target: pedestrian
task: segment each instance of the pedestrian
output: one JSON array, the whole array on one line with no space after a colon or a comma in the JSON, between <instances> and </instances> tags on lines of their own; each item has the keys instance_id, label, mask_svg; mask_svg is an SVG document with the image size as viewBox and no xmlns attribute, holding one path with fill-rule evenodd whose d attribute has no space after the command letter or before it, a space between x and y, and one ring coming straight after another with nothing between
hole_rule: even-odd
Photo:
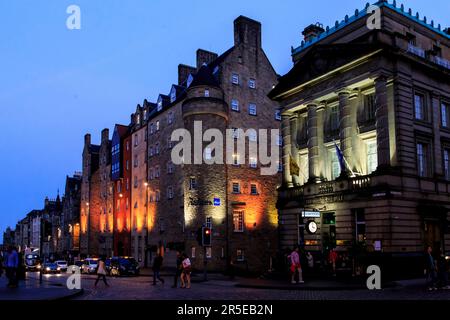
<instances>
[{"instance_id":1,"label":"pedestrian","mask_svg":"<svg viewBox=\"0 0 450 320\"><path fill-rule=\"evenodd\" d=\"M328 260L332 268L332 272L333 276L336 276L336 263L338 256L335 250L336 249L331 249L329 253Z\"/></svg>"},{"instance_id":2,"label":"pedestrian","mask_svg":"<svg viewBox=\"0 0 450 320\"><path fill-rule=\"evenodd\" d=\"M426 276L426 280L428 288L429 291L436 290L437 290L436 284L437 280L436 269L437 269L435 260L432 254L433 252L432 247L428 245L427 250L425 256L425 268L424 272Z\"/></svg>"},{"instance_id":3,"label":"pedestrian","mask_svg":"<svg viewBox=\"0 0 450 320\"><path fill-rule=\"evenodd\" d=\"M296 246L289 256L290 261L291 281L292 284L300 283L304 283L302 275L302 270L300 262L299 250L299 246ZM297 272L298 274L298 282L295 281L295 278Z\"/></svg>"},{"instance_id":4,"label":"pedestrian","mask_svg":"<svg viewBox=\"0 0 450 320\"><path fill-rule=\"evenodd\" d=\"M160 280L163 285L165 280L160 277L160 271L162 266L163 260L161 253L158 253L153 262L152 271L153 269L153 285L156 285L156 279Z\"/></svg>"},{"instance_id":5,"label":"pedestrian","mask_svg":"<svg viewBox=\"0 0 450 320\"><path fill-rule=\"evenodd\" d=\"M314 268L314 258L311 253L311 252L308 251L306 255L307 263L309 271L312 272Z\"/></svg>"},{"instance_id":6,"label":"pedestrian","mask_svg":"<svg viewBox=\"0 0 450 320\"><path fill-rule=\"evenodd\" d=\"M108 282L107 284L106 275L106 270L105 266L104 257L103 257L98 260L97 274L97 278L94 286L96 287L100 279L102 279L104 283L108 288L109 286Z\"/></svg>"},{"instance_id":7,"label":"pedestrian","mask_svg":"<svg viewBox=\"0 0 450 320\"><path fill-rule=\"evenodd\" d=\"M448 286L448 271L446 258L444 253L441 249L437 262L437 268L439 284L439 288L448 290L449 288L450 290L450 286Z\"/></svg>"},{"instance_id":8,"label":"pedestrian","mask_svg":"<svg viewBox=\"0 0 450 320\"><path fill-rule=\"evenodd\" d=\"M178 250L177 249L176 256L176 270L174 278L174 283L172 287L173 288L177 288L178 286L178 280L180 277L182 273L182 266L183 258L181 252Z\"/></svg>"},{"instance_id":9,"label":"pedestrian","mask_svg":"<svg viewBox=\"0 0 450 320\"><path fill-rule=\"evenodd\" d=\"M8 282L8 287L12 288L16 288L17 286L17 271L19 262L17 250L12 246L9 246L5 264L6 270L6 275L9 281Z\"/></svg>"},{"instance_id":10,"label":"pedestrian","mask_svg":"<svg viewBox=\"0 0 450 320\"><path fill-rule=\"evenodd\" d=\"M182 268L183 268L181 279L181 288L185 288L189 289L191 286L191 263L189 257L185 254L183 254Z\"/></svg>"}]
</instances>

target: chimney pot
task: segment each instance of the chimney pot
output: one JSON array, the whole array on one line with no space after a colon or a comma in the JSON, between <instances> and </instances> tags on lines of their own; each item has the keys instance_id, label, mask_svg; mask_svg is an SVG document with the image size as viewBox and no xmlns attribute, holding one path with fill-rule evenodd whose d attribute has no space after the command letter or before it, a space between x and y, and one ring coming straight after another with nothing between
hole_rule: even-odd
<instances>
[{"instance_id":1,"label":"chimney pot","mask_svg":"<svg viewBox=\"0 0 450 320\"><path fill-rule=\"evenodd\" d=\"M307 42L308 42L319 35L324 32L323 25L320 23L315 23L317 24L312 24L305 28L303 32L302 33L304 37L304 41Z\"/></svg>"}]
</instances>

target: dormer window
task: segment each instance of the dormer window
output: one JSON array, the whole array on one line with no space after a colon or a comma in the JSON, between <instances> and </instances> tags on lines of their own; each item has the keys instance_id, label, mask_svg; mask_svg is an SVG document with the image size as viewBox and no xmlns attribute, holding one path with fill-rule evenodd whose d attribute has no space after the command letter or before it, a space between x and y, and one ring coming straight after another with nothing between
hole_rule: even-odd
<instances>
[{"instance_id":1,"label":"dormer window","mask_svg":"<svg viewBox=\"0 0 450 320\"><path fill-rule=\"evenodd\" d=\"M139 113L136 117L136 123L139 124L140 124L140 117Z\"/></svg>"},{"instance_id":2,"label":"dormer window","mask_svg":"<svg viewBox=\"0 0 450 320\"><path fill-rule=\"evenodd\" d=\"M192 74L189 74L188 79L187 77L187 82L186 86L189 87L191 84L193 80L193 78Z\"/></svg>"},{"instance_id":3,"label":"dormer window","mask_svg":"<svg viewBox=\"0 0 450 320\"><path fill-rule=\"evenodd\" d=\"M161 111L163 106L161 95L158 99L157 104L157 111Z\"/></svg>"},{"instance_id":4,"label":"dormer window","mask_svg":"<svg viewBox=\"0 0 450 320\"><path fill-rule=\"evenodd\" d=\"M176 91L175 87L172 87L172 89L170 93L170 102L173 103L176 99Z\"/></svg>"},{"instance_id":5,"label":"dormer window","mask_svg":"<svg viewBox=\"0 0 450 320\"><path fill-rule=\"evenodd\" d=\"M144 109L143 114L144 122L147 118L147 110L145 110Z\"/></svg>"}]
</instances>

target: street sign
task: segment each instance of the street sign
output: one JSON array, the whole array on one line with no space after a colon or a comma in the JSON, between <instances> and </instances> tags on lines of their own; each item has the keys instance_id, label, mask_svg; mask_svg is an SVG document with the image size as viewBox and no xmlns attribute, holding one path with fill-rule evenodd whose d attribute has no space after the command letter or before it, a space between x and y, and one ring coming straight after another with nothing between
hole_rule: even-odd
<instances>
[{"instance_id":1,"label":"street sign","mask_svg":"<svg viewBox=\"0 0 450 320\"><path fill-rule=\"evenodd\" d=\"M302 210L302 217L307 218L320 218L321 216L320 211L308 211L304 210L303 212Z\"/></svg>"},{"instance_id":2,"label":"street sign","mask_svg":"<svg viewBox=\"0 0 450 320\"><path fill-rule=\"evenodd\" d=\"M214 203L213 201L214 206L220 206L220 198L214 198Z\"/></svg>"}]
</instances>

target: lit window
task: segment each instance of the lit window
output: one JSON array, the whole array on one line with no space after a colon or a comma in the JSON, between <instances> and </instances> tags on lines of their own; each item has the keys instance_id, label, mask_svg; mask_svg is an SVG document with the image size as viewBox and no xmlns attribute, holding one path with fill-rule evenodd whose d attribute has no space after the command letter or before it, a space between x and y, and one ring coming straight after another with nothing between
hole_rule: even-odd
<instances>
[{"instance_id":1,"label":"lit window","mask_svg":"<svg viewBox=\"0 0 450 320\"><path fill-rule=\"evenodd\" d=\"M235 154L234 153L232 157L233 159L233 165L238 166L239 164L239 155Z\"/></svg>"},{"instance_id":2,"label":"lit window","mask_svg":"<svg viewBox=\"0 0 450 320\"><path fill-rule=\"evenodd\" d=\"M414 97L414 102L415 118L418 120L426 120L426 112L425 99L424 95L420 94L415 94Z\"/></svg>"},{"instance_id":3,"label":"lit window","mask_svg":"<svg viewBox=\"0 0 450 320\"><path fill-rule=\"evenodd\" d=\"M376 141L374 141L367 144L367 162L368 174L369 174L375 171L377 167L378 163L377 162L377 145Z\"/></svg>"},{"instance_id":4,"label":"lit window","mask_svg":"<svg viewBox=\"0 0 450 320\"><path fill-rule=\"evenodd\" d=\"M231 102L231 107L233 111L239 111L239 104L238 100L234 99Z\"/></svg>"},{"instance_id":5,"label":"lit window","mask_svg":"<svg viewBox=\"0 0 450 320\"><path fill-rule=\"evenodd\" d=\"M427 158L428 149L427 145L423 143L417 143L416 147L417 151L417 160L418 172L419 176L424 177L428 176L427 164L428 166L428 156Z\"/></svg>"},{"instance_id":6,"label":"lit window","mask_svg":"<svg viewBox=\"0 0 450 320\"><path fill-rule=\"evenodd\" d=\"M251 169L252 168L257 168L257 161L256 157L250 157L249 159Z\"/></svg>"},{"instance_id":7,"label":"lit window","mask_svg":"<svg viewBox=\"0 0 450 320\"><path fill-rule=\"evenodd\" d=\"M232 192L236 194L239 194L240 192L240 184L237 182L233 182L232 187Z\"/></svg>"},{"instance_id":8,"label":"lit window","mask_svg":"<svg viewBox=\"0 0 450 320\"><path fill-rule=\"evenodd\" d=\"M169 112L168 115L167 120L168 124L172 124L174 119L174 115L173 112Z\"/></svg>"},{"instance_id":9,"label":"lit window","mask_svg":"<svg viewBox=\"0 0 450 320\"><path fill-rule=\"evenodd\" d=\"M276 120L280 121L281 119L281 112L280 110L276 110L275 113L275 120Z\"/></svg>"},{"instance_id":10,"label":"lit window","mask_svg":"<svg viewBox=\"0 0 450 320\"><path fill-rule=\"evenodd\" d=\"M249 114L252 115L257 115L257 111L256 104L251 103L250 105L249 103Z\"/></svg>"},{"instance_id":11,"label":"lit window","mask_svg":"<svg viewBox=\"0 0 450 320\"><path fill-rule=\"evenodd\" d=\"M206 227L210 229L212 229L212 217L206 217Z\"/></svg>"},{"instance_id":12,"label":"lit window","mask_svg":"<svg viewBox=\"0 0 450 320\"><path fill-rule=\"evenodd\" d=\"M336 153L335 149L334 148L330 151L331 153L331 180L334 180L339 177L341 173L341 169L339 160Z\"/></svg>"},{"instance_id":13,"label":"lit window","mask_svg":"<svg viewBox=\"0 0 450 320\"><path fill-rule=\"evenodd\" d=\"M441 106L441 123L442 127L444 127L448 128L450 125L450 105L446 103L442 103Z\"/></svg>"},{"instance_id":14,"label":"lit window","mask_svg":"<svg viewBox=\"0 0 450 320\"><path fill-rule=\"evenodd\" d=\"M232 78L231 81L232 79L232 84L239 85L239 75L235 73L232 74Z\"/></svg>"},{"instance_id":15,"label":"lit window","mask_svg":"<svg viewBox=\"0 0 450 320\"><path fill-rule=\"evenodd\" d=\"M209 97L209 96L210 93L208 89L205 89L204 94L205 97Z\"/></svg>"},{"instance_id":16,"label":"lit window","mask_svg":"<svg viewBox=\"0 0 450 320\"><path fill-rule=\"evenodd\" d=\"M258 194L257 185L255 184L251 184L251 192L249 192L253 195L257 195Z\"/></svg>"},{"instance_id":17,"label":"lit window","mask_svg":"<svg viewBox=\"0 0 450 320\"><path fill-rule=\"evenodd\" d=\"M194 190L197 189L197 181L195 177L191 177L189 180L189 188L190 190Z\"/></svg>"},{"instance_id":18,"label":"lit window","mask_svg":"<svg viewBox=\"0 0 450 320\"><path fill-rule=\"evenodd\" d=\"M237 261L245 261L245 259L244 250L240 249L237 249L236 253L237 255Z\"/></svg>"},{"instance_id":19,"label":"lit window","mask_svg":"<svg viewBox=\"0 0 450 320\"><path fill-rule=\"evenodd\" d=\"M360 243L365 242L366 238L366 226L365 213L364 209L353 209L355 217L356 233L356 241Z\"/></svg>"},{"instance_id":20,"label":"lit window","mask_svg":"<svg viewBox=\"0 0 450 320\"><path fill-rule=\"evenodd\" d=\"M173 187L171 186L170 185L167 189L167 197L168 199L172 199L174 198Z\"/></svg>"},{"instance_id":21,"label":"lit window","mask_svg":"<svg viewBox=\"0 0 450 320\"><path fill-rule=\"evenodd\" d=\"M160 130L160 124L159 120L157 121L156 122L156 126L155 130L158 131Z\"/></svg>"},{"instance_id":22,"label":"lit window","mask_svg":"<svg viewBox=\"0 0 450 320\"><path fill-rule=\"evenodd\" d=\"M448 180L450 180L450 150L448 149L444 149L443 157L444 159L444 164L445 178Z\"/></svg>"},{"instance_id":23,"label":"lit window","mask_svg":"<svg viewBox=\"0 0 450 320\"><path fill-rule=\"evenodd\" d=\"M212 158L212 149L208 147L206 147L204 152L204 156L205 160L211 160Z\"/></svg>"},{"instance_id":24,"label":"lit window","mask_svg":"<svg viewBox=\"0 0 450 320\"><path fill-rule=\"evenodd\" d=\"M176 91L175 87L172 87L172 89L170 93L170 102L173 103L176 99Z\"/></svg>"},{"instance_id":25,"label":"lit window","mask_svg":"<svg viewBox=\"0 0 450 320\"><path fill-rule=\"evenodd\" d=\"M233 231L236 232L243 232L244 230L244 211L242 210L234 210L233 213Z\"/></svg>"},{"instance_id":26,"label":"lit window","mask_svg":"<svg viewBox=\"0 0 450 320\"><path fill-rule=\"evenodd\" d=\"M248 137L249 137L249 141L256 142L257 140L257 134L256 130L252 129L251 129L247 132L249 132Z\"/></svg>"},{"instance_id":27,"label":"lit window","mask_svg":"<svg viewBox=\"0 0 450 320\"><path fill-rule=\"evenodd\" d=\"M254 79L249 79L248 83L249 87L249 88L254 89L256 88L256 80Z\"/></svg>"}]
</instances>

